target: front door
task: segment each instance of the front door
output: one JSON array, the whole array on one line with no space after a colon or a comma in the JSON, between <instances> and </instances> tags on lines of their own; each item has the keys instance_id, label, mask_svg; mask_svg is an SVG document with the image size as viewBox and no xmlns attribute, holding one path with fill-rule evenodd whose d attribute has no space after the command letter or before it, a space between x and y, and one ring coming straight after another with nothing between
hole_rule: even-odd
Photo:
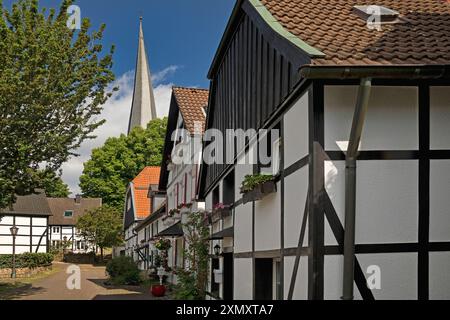
<instances>
[{"instance_id":1,"label":"front door","mask_svg":"<svg viewBox=\"0 0 450 320\"><path fill-rule=\"evenodd\" d=\"M273 259L255 259L255 300L273 300Z\"/></svg>"},{"instance_id":2,"label":"front door","mask_svg":"<svg viewBox=\"0 0 450 320\"><path fill-rule=\"evenodd\" d=\"M223 256L223 266L224 270L223 277L224 282L223 283L223 299L226 300L233 300L233 253L224 253Z\"/></svg>"}]
</instances>

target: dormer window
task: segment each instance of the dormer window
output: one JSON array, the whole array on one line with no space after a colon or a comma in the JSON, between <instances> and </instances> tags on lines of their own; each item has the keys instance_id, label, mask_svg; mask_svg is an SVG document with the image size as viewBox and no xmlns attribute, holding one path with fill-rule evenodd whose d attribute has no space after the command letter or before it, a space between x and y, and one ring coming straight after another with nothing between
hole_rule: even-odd
<instances>
[{"instance_id":1,"label":"dormer window","mask_svg":"<svg viewBox=\"0 0 450 320\"><path fill-rule=\"evenodd\" d=\"M73 216L73 211L71 210L66 210L64 213L64 217L67 218L72 218Z\"/></svg>"}]
</instances>

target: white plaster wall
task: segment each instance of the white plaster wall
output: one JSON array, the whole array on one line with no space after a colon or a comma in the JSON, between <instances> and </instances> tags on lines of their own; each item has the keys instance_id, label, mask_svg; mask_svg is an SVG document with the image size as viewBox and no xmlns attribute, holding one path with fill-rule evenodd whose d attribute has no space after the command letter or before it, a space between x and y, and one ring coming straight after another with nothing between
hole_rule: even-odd
<instances>
[{"instance_id":1,"label":"white plaster wall","mask_svg":"<svg viewBox=\"0 0 450 320\"><path fill-rule=\"evenodd\" d=\"M309 121L308 117L309 101L308 92L306 92L286 113L283 118L284 120L284 154L285 158L284 160L286 168L309 154Z\"/></svg>"},{"instance_id":2,"label":"white plaster wall","mask_svg":"<svg viewBox=\"0 0 450 320\"><path fill-rule=\"evenodd\" d=\"M17 216L15 220L16 220L16 225L28 225L26 226L30 225L31 219L30 217L19 217Z\"/></svg>"},{"instance_id":3,"label":"white plaster wall","mask_svg":"<svg viewBox=\"0 0 450 320\"><path fill-rule=\"evenodd\" d=\"M417 300L417 253L390 253L388 254L359 254L357 255L363 271L366 275L366 279L371 275L366 271L369 266L375 265L379 266L381 271L381 290L373 289L372 291L376 300Z\"/></svg>"},{"instance_id":4,"label":"white plaster wall","mask_svg":"<svg viewBox=\"0 0 450 320\"><path fill-rule=\"evenodd\" d=\"M418 161L414 160L404 161L378 161L358 161L357 166L356 232L356 244L382 243L418 242ZM345 161L326 161L325 180L326 189L338 214L340 221L344 226L345 206ZM325 244L330 245L335 245L336 241L327 222L326 224L325 235Z\"/></svg>"},{"instance_id":5,"label":"white plaster wall","mask_svg":"<svg viewBox=\"0 0 450 320\"><path fill-rule=\"evenodd\" d=\"M308 257L302 256L300 262L298 272L295 285L293 299L296 300L308 300ZM289 291L292 275L293 270L295 262L295 257L285 257L284 264L284 299L288 298Z\"/></svg>"},{"instance_id":6,"label":"white plaster wall","mask_svg":"<svg viewBox=\"0 0 450 320\"><path fill-rule=\"evenodd\" d=\"M238 259L234 258L234 284L233 288L234 292L234 300L252 300L253 292L253 287L252 264L252 259L244 258L246 259Z\"/></svg>"},{"instance_id":7,"label":"white plaster wall","mask_svg":"<svg viewBox=\"0 0 450 320\"><path fill-rule=\"evenodd\" d=\"M239 206L235 210L235 216L234 239L234 252L247 252L252 251L252 203L247 203L249 204Z\"/></svg>"},{"instance_id":8,"label":"white plaster wall","mask_svg":"<svg viewBox=\"0 0 450 320\"><path fill-rule=\"evenodd\" d=\"M32 220L33 226L45 226L46 228L47 224L47 218L45 218L33 217Z\"/></svg>"},{"instance_id":9,"label":"white plaster wall","mask_svg":"<svg viewBox=\"0 0 450 320\"><path fill-rule=\"evenodd\" d=\"M392 87L374 86L371 93L369 106L361 140L361 150L418 150L418 87ZM339 142L348 142L354 110L357 98L358 86L325 86L324 91L325 146L326 150L341 150Z\"/></svg>"},{"instance_id":10,"label":"white plaster wall","mask_svg":"<svg viewBox=\"0 0 450 320\"><path fill-rule=\"evenodd\" d=\"M12 225L13 223L13 216L3 216L3 217L0 222L0 226L1 224L6 225Z\"/></svg>"},{"instance_id":11,"label":"white plaster wall","mask_svg":"<svg viewBox=\"0 0 450 320\"><path fill-rule=\"evenodd\" d=\"M430 87L430 149L450 149L450 88L448 87Z\"/></svg>"},{"instance_id":12,"label":"white plaster wall","mask_svg":"<svg viewBox=\"0 0 450 320\"><path fill-rule=\"evenodd\" d=\"M306 203L308 190L308 181L309 167L307 166L285 178L285 188L284 192L285 196L284 208L285 248L297 247ZM308 226L307 226L303 244L306 246L308 245Z\"/></svg>"},{"instance_id":13,"label":"white plaster wall","mask_svg":"<svg viewBox=\"0 0 450 320\"><path fill-rule=\"evenodd\" d=\"M450 160L431 160L430 165L430 241L450 241L450 199L449 195L450 185Z\"/></svg>"},{"instance_id":14,"label":"white plaster wall","mask_svg":"<svg viewBox=\"0 0 450 320\"><path fill-rule=\"evenodd\" d=\"M431 252L429 255L429 296L430 300L450 300L450 277L449 273L450 269L450 252Z\"/></svg>"},{"instance_id":15,"label":"white plaster wall","mask_svg":"<svg viewBox=\"0 0 450 320\"><path fill-rule=\"evenodd\" d=\"M259 251L279 249L281 248L280 241L280 231L281 201L281 187L280 183L277 183L277 192L267 196L263 199L255 202L255 250Z\"/></svg>"},{"instance_id":16,"label":"white plaster wall","mask_svg":"<svg viewBox=\"0 0 450 320\"><path fill-rule=\"evenodd\" d=\"M324 259L324 300L341 300L342 295L343 277L343 256L331 255L327 255ZM355 283L354 288L354 300L363 300Z\"/></svg>"}]
</instances>

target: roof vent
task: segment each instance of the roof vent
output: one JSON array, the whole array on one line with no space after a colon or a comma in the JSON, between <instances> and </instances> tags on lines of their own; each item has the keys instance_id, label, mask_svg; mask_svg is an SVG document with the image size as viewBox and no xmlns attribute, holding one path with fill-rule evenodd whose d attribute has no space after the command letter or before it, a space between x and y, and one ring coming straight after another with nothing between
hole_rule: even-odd
<instances>
[{"instance_id":1,"label":"roof vent","mask_svg":"<svg viewBox=\"0 0 450 320\"><path fill-rule=\"evenodd\" d=\"M376 5L355 5L353 8L353 12L366 21L372 20L371 22L377 23L388 23L397 22L399 18L399 12L382 6Z\"/></svg>"}]
</instances>

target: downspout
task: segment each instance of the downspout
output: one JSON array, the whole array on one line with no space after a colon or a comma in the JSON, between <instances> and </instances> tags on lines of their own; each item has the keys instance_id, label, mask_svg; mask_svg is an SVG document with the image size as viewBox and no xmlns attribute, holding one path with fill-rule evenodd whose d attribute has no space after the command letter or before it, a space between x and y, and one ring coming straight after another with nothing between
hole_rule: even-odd
<instances>
[{"instance_id":1,"label":"downspout","mask_svg":"<svg viewBox=\"0 0 450 320\"><path fill-rule=\"evenodd\" d=\"M356 106L346 155L345 191L345 228L344 251L343 286L343 300L354 300L354 276L355 254L355 227L356 205L356 177L357 159L360 140L370 97L372 82L372 78L362 78L360 84Z\"/></svg>"}]
</instances>

